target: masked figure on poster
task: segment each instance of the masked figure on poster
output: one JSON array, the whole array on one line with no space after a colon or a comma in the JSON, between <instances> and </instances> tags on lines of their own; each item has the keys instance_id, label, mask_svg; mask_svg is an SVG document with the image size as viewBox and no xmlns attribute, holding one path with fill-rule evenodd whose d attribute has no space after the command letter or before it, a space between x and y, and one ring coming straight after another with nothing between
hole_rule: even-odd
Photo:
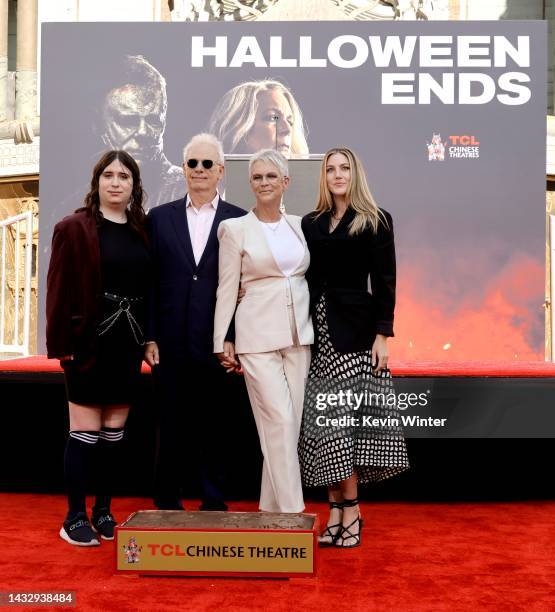
<instances>
[{"instance_id":1,"label":"masked figure on poster","mask_svg":"<svg viewBox=\"0 0 555 612\"><path fill-rule=\"evenodd\" d=\"M124 150L136 160L140 168L143 186L146 194L145 211L162 203L185 197L182 169L170 162L164 152L164 134L166 126L167 98L165 77L141 55L124 55L110 71L95 79L90 104L93 141L86 141L81 150L87 162L97 159L107 150ZM78 183L72 184L49 212L48 220L44 224L44 231L49 234L57 220L75 209L76 202L82 202L88 185L80 178ZM44 253L48 252L49 246L44 244Z\"/></svg>"},{"instance_id":2,"label":"masked figure on poster","mask_svg":"<svg viewBox=\"0 0 555 612\"><path fill-rule=\"evenodd\" d=\"M114 72L112 82L105 88L101 108L94 127L103 145L102 149L122 149L131 154L139 164L145 187L149 197L149 208L184 196L183 174L182 169L169 161L163 150L163 138L166 125L167 102L166 81L160 72L141 55L124 57L120 69Z\"/></svg>"}]
</instances>

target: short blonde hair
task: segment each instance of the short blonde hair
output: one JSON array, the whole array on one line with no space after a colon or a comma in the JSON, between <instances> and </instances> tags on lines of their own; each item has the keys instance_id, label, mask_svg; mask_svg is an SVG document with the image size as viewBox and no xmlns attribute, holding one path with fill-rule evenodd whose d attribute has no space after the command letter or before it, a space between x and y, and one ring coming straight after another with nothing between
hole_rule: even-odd
<instances>
[{"instance_id":1,"label":"short blonde hair","mask_svg":"<svg viewBox=\"0 0 555 612\"><path fill-rule=\"evenodd\" d=\"M284 155L280 152L272 149L263 149L252 155L249 161L248 171L250 177L251 169L255 162L262 161L269 162L275 166L282 177L289 177L288 162Z\"/></svg>"}]
</instances>

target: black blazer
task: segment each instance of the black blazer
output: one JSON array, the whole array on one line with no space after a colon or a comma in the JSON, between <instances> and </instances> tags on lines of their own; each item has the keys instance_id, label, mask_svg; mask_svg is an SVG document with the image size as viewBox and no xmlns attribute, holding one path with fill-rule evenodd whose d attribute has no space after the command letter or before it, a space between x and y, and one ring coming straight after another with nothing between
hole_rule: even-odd
<instances>
[{"instance_id":1,"label":"black blazer","mask_svg":"<svg viewBox=\"0 0 555 612\"><path fill-rule=\"evenodd\" d=\"M370 228L355 236L348 235L349 225L355 215L353 209L348 209L333 233L329 232L330 212L317 216L313 211L302 219L302 228L310 251L311 263L306 275L310 292L312 313L321 295L325 293L327 308L326 312L331 341L335 350L341 353L363 351L371 348L377 334L393 336L393 326L395 299L396 267L393 226L391 215L382 209L387 225L380 221L377 234ZM368 277L371 281L371 294L368 290Z\"/></svg>"},{"instance_id":2,"label":"black blazer","mask_svg":"<svg viewBox=\"0 0 555 612\"><path fill-rule=\"evenodd\" d=\"M246 211L220 199L204 252L197 267L194 259L186 213L186 197L151 209L147 217L147 225L153 261L154 275L147 330L147 340L157 341L162 356L188 357L200 361L213 361L213 332L218 272L219 243L217 237L217 228L222 220L246 215Z\"/></svg>"}]
</instances>

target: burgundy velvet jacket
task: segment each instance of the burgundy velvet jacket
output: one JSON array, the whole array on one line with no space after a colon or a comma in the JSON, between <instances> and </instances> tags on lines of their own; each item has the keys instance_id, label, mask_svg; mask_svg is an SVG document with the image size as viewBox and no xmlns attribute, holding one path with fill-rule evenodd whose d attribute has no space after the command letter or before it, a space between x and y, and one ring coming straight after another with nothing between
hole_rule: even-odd
<instances>
[{"instance_id":1,"label":"burgundy velvet jacket","mask_svg":"<svg viewBox=\"0 0 555 612\"><path fill-rule=\"evenodd\" d=\"M100 249L96 221L87 210L67 216L54 227L51 255L47 279L46 314L46 335L47 353L49 358L58 358L85 352L90 354L95 340L101 288Z\"/></svg>"}]
</instances>

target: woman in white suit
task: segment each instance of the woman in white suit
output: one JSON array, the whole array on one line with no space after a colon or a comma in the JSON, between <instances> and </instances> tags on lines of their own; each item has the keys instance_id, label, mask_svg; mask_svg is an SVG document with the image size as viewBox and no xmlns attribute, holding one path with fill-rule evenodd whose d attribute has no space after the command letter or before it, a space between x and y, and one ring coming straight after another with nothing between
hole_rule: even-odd
<instances>
[{"instance_id":1,"label":"woman in white suit","mask_svg":"<svg viewBox=\"0 0 555 612\"><path fill-rule=\"evenodd\" d=\"M297 448L302 412L305 382L310 362L310 345L313 341L313 330L309 312L309 295L307 283L304 276L309 264L309 253L301 228L301 217L281 213L282 197L289 184L287 159L275 150L262 150L252 156L249 165L249 181L256 200L255 208L243 217L224 221L219 226L219 281L215 316L214 351L224 366L231 369L240 365L243 370L264 459L260 500L260 510L276 512L301 512L304 507ZM235 313L235 345L224 340ZM237 306L239 287L245 290L244 296Z\"/></svg>"}]
</instances>

